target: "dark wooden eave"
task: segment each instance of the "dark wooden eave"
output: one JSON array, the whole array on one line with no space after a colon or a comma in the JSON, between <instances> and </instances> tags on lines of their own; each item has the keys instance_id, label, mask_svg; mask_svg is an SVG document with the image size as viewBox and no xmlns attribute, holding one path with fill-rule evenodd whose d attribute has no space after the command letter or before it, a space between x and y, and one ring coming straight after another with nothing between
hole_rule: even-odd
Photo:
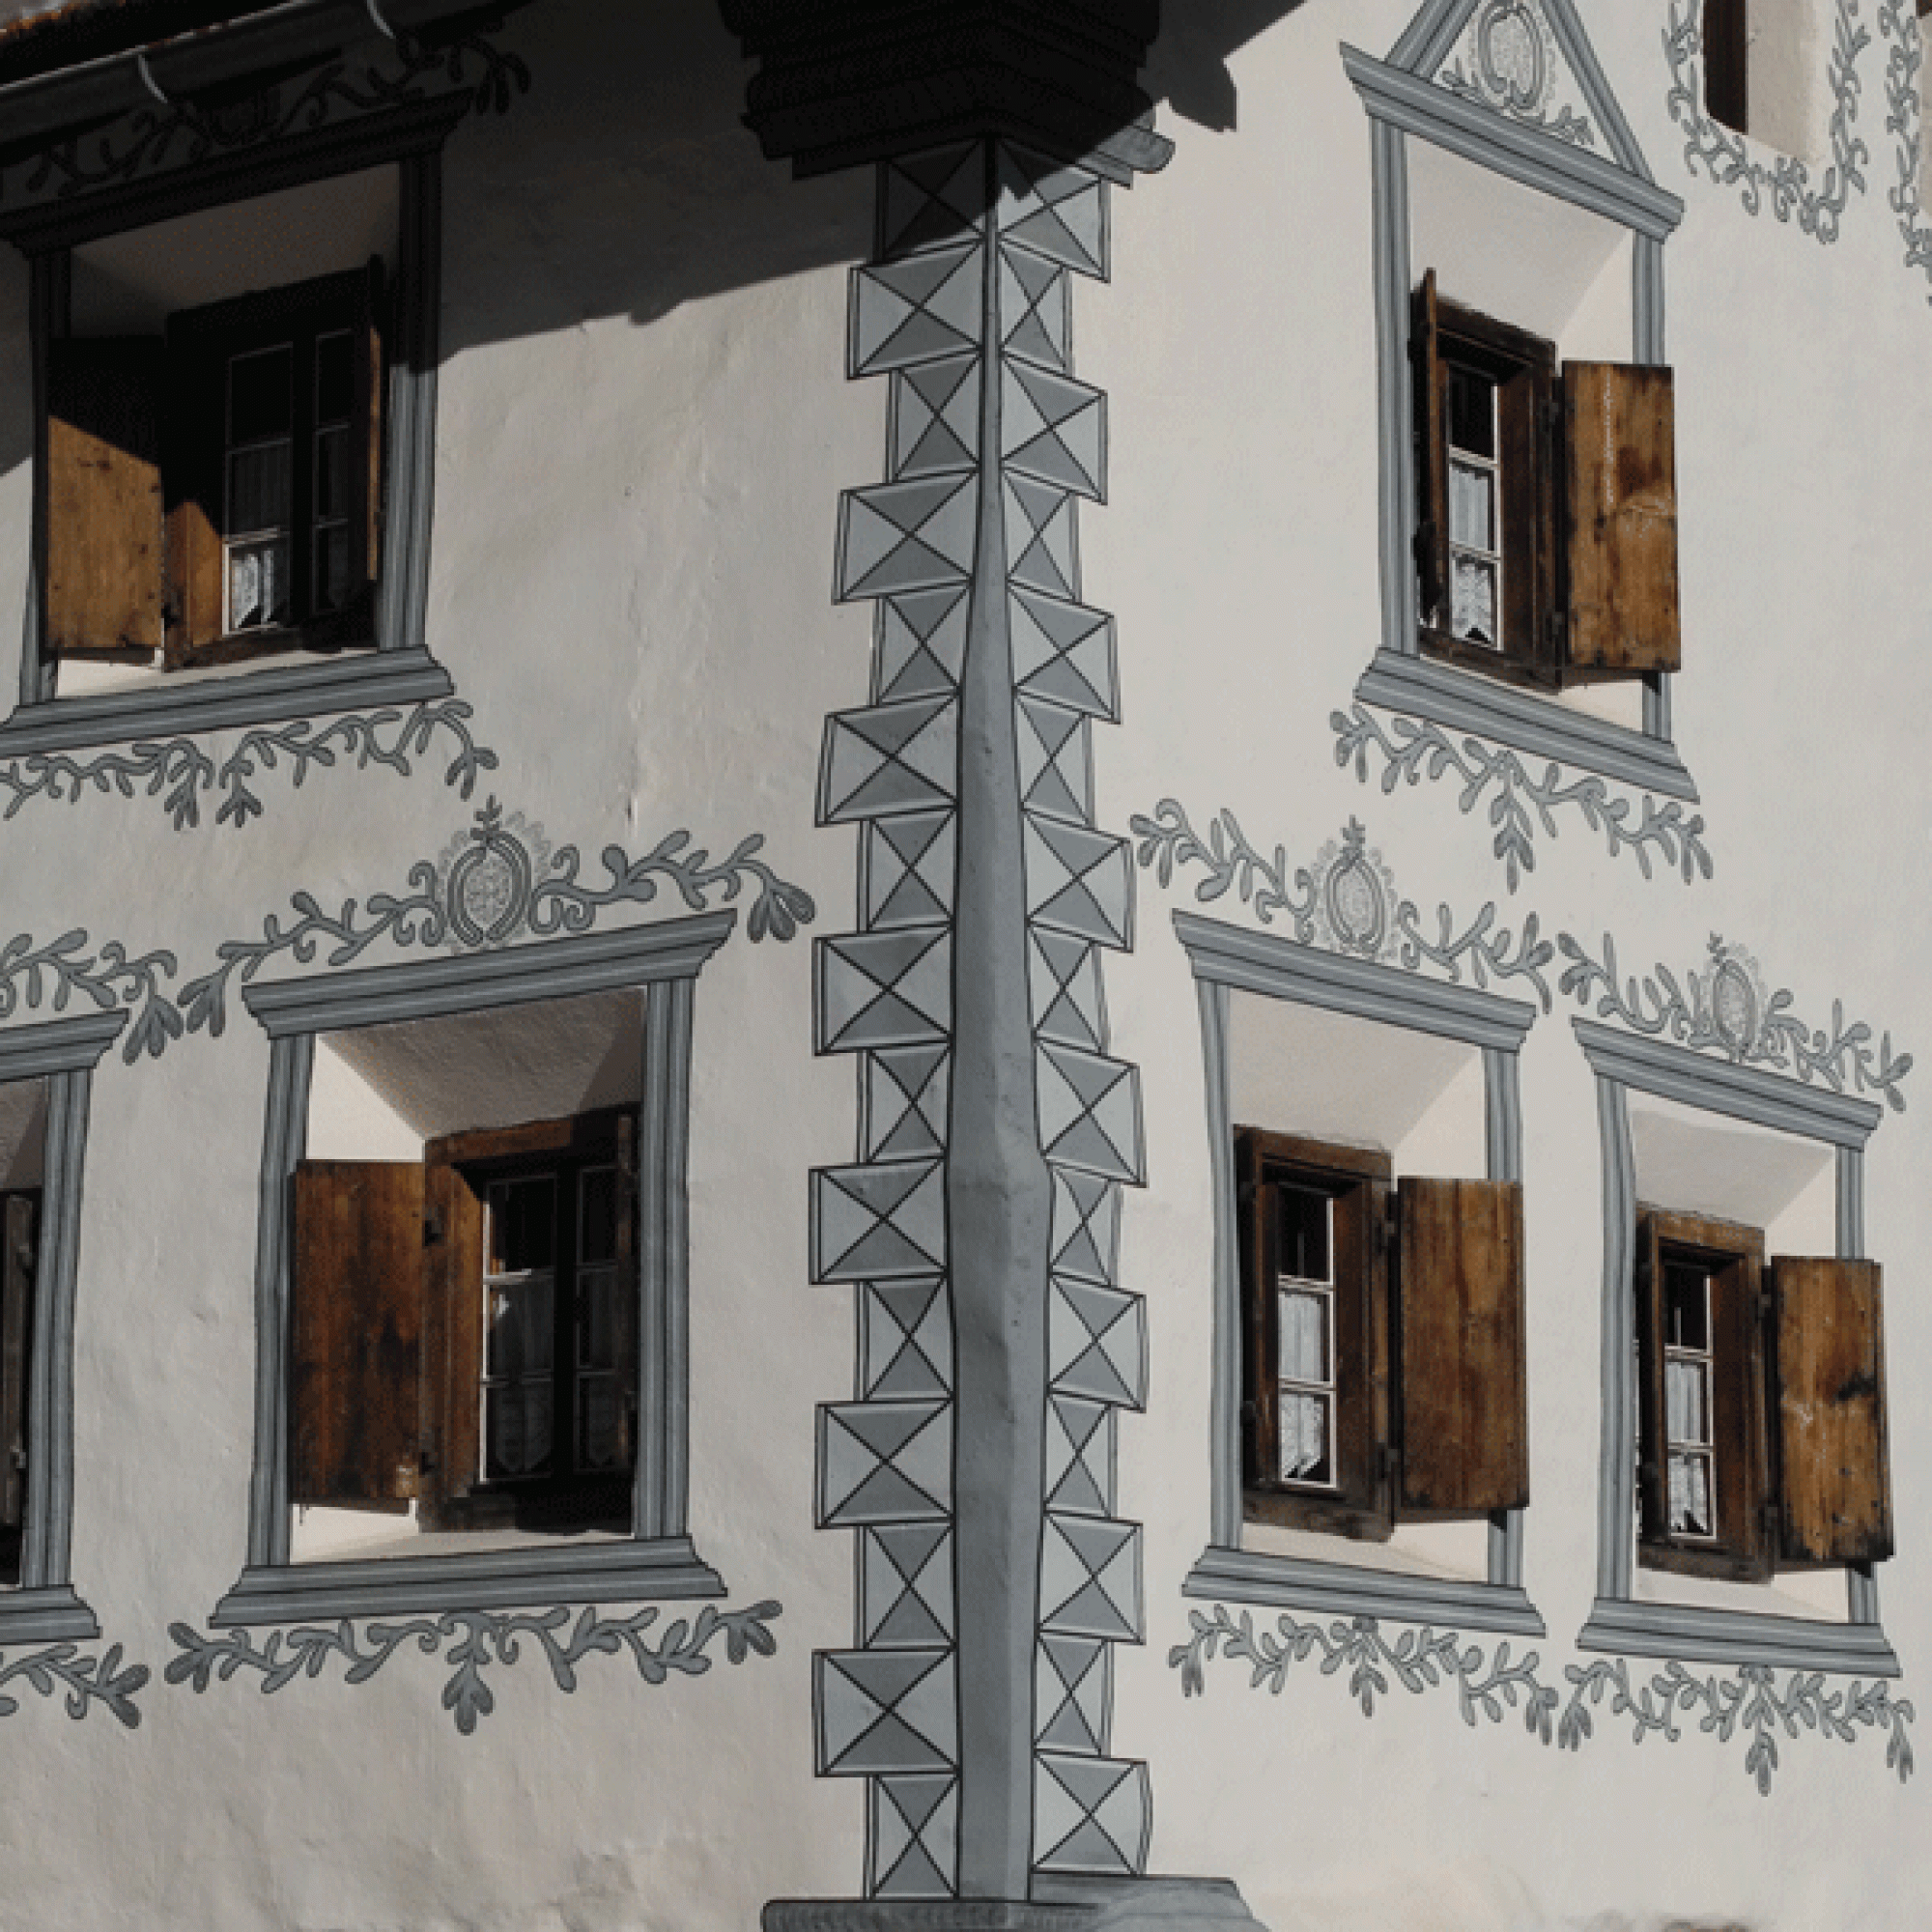
<instances>
[{"instance_id":1,"label":"dark wooden eave","mask_svg":"<svg viewBox=\"0 0 1932 1932\"><path fill-rule=\"evenodd\" d=\"M1061 157L1110 156L1122 176L1163 164L1169 146L1148 128L1152 104L1139 84L1139 71L1161 25L1159 0L721 0L724 19L761 68L750 85L747 120L770 156L790 158L799 174L825 172L963 138L1002 137Z\"/></svg>"}]
</instances>

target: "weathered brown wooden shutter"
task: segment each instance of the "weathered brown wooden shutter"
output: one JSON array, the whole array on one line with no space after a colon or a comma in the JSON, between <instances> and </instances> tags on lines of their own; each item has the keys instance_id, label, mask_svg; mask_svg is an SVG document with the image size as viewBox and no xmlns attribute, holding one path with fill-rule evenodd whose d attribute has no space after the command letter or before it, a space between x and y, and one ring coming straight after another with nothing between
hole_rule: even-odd
<instances>
[{"instance_id":1,"label":"weathered brown wooden shutter","mask_svg":"<svg viewBox=\"0 0 1932 1932\"><path fill-rule=\"evenodd\" d=\"M1873 1562L1889 1557L1893 1548L1884 1390L1881 1271L1876 1263L1779 1257L1770 1264L1776 1311L1782 1512L1781 1561L1790 1564Z\"/></svg>"},{"instance_id":2,"label":"weathered brown wooden shutter","mask_svg":"<svg viewBox=\"0 0 1932 1932\"><path fill-rule=\"evenodd\" d=\"M1564 504L1568 583L1568 667L1572 673L1625 674L1676 671L1681 664L1672 374L1667 368L1597 362L1574 362L1563 365L1566 487Z\"/></svg>"},{"instance_id":3,"label":"weathered brown wooden shutter","mask_svg":"<svg viewBox=\"0 0 1932 1932\"><path fill-rule=\"evenodd\" d=\"M1448 473L1443 363L1435 270L1427 270L1412 298L1410 352L1412 361L1418 501L1414 551L1418 575L1419 614L1424 624L1446 624L1449 573Z\"/></svg>"},{"instance_id":4,"label":"weathered brown wooden shutter","mask_svg":"<svg viewBox=\"0 0 1932 1932\"><path fill-rule=\"evenodd\" d=\"M32 1194L13 1193L4 1197L4 1212L0 1212L0 1527L19 1528L24 1522L28 1455L27 1413L33 1291L38 1268L38 1202Z\"/></svg>"},{"instance_id":5,"label":"weathered brown wooden shutter","mask_svg":"<svg viewBox=\"0 0 1932 1932\"><path fill-rule=\"evenodd\" d=\"M159 342L141 338L54 341L48 347L46 650L56 658L155 650L161 646L164 556L158 409L162 361Z\"/></svg>"},{"instance_id":6,"label":"weathered brown wooden shutter","mask_svg":"<svg viewBox=\"0 0 1932 1932\"><path fill-rule=\"evenodd\" d=\"M457 1148L473 1134L431 1142L425 1150L428 1179L427 1205L429 1222L427 1350L430 1449L424 1492L426 1499L446 1500L468 1495L477 1487L481 1463L480 1416L483 1337L484 1208L478 1189L453 1162Z\"/></svg>"},{"instance_id":7,"label":"weathered brown wooden shutter","mask_svg":"<svg viewBox=\"0 0 1932 1932\"><path fill-rule=\"evenodd\" d=\"M1524 1353L1522 1190L1519 1183L1405 1178L1398 1188L1401 1444L1400 1512L1406 1514L1473 1516L1525 1504L1529 1496Z\"/></svg>"},{"instance_id":8,"label":"weathered brown wooden shutter","mask_svg":"<svg viewBox=\"0 0 1932 1932\"><path fill-rule=\"evenodd\" d=\"M424 1168L414 1163L307 1161L298 1166L295 1185L296 1244L290 1374L292 1463L289 1492L296 1502L352 1504L409 1498L419 1493L423 1423Z\"/></svg>"}]
</instances>

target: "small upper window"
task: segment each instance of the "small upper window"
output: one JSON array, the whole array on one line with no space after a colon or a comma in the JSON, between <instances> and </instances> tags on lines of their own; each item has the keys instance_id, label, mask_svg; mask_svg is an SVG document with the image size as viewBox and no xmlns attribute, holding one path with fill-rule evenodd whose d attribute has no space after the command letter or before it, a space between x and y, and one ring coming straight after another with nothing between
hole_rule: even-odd
<instances>
[{"instance_id":1,"label":"small upper window","mask_svg":"<svg viewBox=\"0 0 1932 1932\"><path fill-rule=\"evenodd\" d=\"M1779 1258L1767 1263L1762 1233L1727 1222L1648 1208L1640 1210L1636 1326L1640 1378L1638 1437L1639 1559L1646 1567L1746 1581L1766 1581L1776 1571L1882 1560L1892 1548L1884 1403L1879 1268L1869 1262Z\"/></svg>"},{"instance_id":2,"label":"small upper window","mask_svg":"<svg viewBox=\"0 0 1932 1932\"><path fill-rule=\"evenodd\" d=\"M1558 362L1548 342L1438 297L1433 270L1416 291L1412 333L1419 506L1416 543L1423 646L1432 654L1521 683L1548 688L1678 669L1680 662L1672 383L1668 369L1604 362Z\"/></svg>"},{"instance_id":3,"label":"small upper window","mask_svg":"<svg viewBox=\"0 0 1932 1932\"><path fill-rule=\"evenodd\" d=\"M1526 1504L1528 1492L1523 1345L1521 1189L1517 1183L1407 1177L1396 1185L1387 1154L1241 1128L1236 1137L1241 1206L1244 1307L1244 1513L1248 1520L1386 1541L1398 1521L1480 1518Z\"/></svg>"},{"instance_id":4,"label":"small upper window","mask_svg":"<svg viewBox=\"0 0 1932 1932\"><path fill-rule=\"evenodd\" d=\"M172 314L162 338L123 336L54 341L48 353L47 645L54 658L149 662L173 669L294 649L373 643L382 446L382 262L367 268Z\"/></svg>"},{"instance_id":5,"label":"small upper window","mask_svg":"<svg viewBox=\"0 0 1932 1932\"><path fill-rule=\"evenodd\" d=\"M1742 133L1749 128L1749 11L1747 0L1704 0L1702 30L1706 110L1713 119Z\"/></svg>"}]
</instances>

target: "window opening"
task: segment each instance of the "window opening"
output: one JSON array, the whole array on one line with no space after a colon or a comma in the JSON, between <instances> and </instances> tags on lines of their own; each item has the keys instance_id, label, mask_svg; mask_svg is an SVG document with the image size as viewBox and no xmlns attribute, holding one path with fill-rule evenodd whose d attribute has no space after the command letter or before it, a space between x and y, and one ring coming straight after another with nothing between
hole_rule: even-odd
<instances>
[{"instance_id":1,"label":"window opening","mask_svg":"<svg viewBox=\"0 0 1932 1932\"><path fill-rule=\"evenodd\" d=\"M1334 1344L1335 1297L1331 1264L1332 1198L1309 1188L1284 1183L1275 1190L1279 1210L1278 1344L1280 1388L1279 1472L1282 1482L1334 1489L1334 1436L1337 1391Z\"/></svg>"}]
</instances>

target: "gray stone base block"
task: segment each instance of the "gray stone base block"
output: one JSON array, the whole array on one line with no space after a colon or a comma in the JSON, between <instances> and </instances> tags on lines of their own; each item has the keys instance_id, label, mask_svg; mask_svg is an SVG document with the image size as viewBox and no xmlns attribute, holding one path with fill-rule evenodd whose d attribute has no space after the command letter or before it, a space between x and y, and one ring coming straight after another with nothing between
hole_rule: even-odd
<instances>
[{"instance_id":1,"label":"gray stone base block","mask_svg":"<svg viewBox=\"0 0 1932 1932\"><path fill-rule=\"evenodd\" d=\"M1195 1926L1228 1932L1245 1927L1264 1932L1231 1880L1164 1878L1094 1881L1044 1876L1036 1882L1037 1896L1029 1900L777 1900L766 1905L761 1916L762 1932L1191 1932Z\"/></svg>"}]
</instances>

